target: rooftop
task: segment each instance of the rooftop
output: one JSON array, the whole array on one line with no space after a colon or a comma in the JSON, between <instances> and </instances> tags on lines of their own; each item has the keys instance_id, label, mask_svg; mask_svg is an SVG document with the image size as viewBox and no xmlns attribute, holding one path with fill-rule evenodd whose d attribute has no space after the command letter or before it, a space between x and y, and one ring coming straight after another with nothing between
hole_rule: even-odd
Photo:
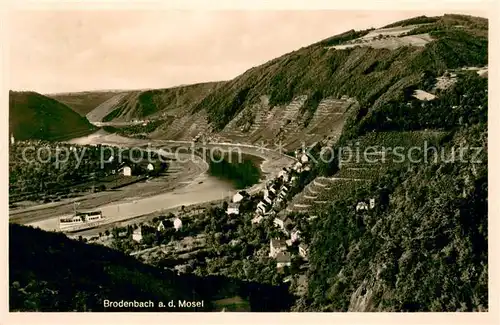
<instances>
[{"instance_id":1,"label":"rooftop","mask_svg":"<svg viewBox=\"0 0 500 325\"><path fill-rule=\"evenodd\" d=\"M286 241L283 239L271 239L271 245L274 247L285 247L286 245Z\"/></svg>"},{"instance_id":2,"label":"rooftop","mask_svg":"<svg viewBox=\"0 0 500 325\"><path fill-rule=\"evenodd\" d=\"M276 261L279 263L287 263L291 261L291 256L289 252L281 252L276 255Z\"/></svg>"}]
</instances>

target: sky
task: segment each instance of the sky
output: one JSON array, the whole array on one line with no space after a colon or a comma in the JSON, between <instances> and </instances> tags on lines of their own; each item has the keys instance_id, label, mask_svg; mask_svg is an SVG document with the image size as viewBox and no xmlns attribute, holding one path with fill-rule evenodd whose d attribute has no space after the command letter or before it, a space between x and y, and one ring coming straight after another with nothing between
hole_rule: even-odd
<instances>
[{"instance_id":1,"label":"sky","mask_svg":"<svg viewBox=\"0 0 500 325\"><path fill-rule=\"evenodd\" d=\"M171 10L155 11L89 11L48 11L18 11L11 13L9 25L9 72L10 90L30 90L42 93L50 93L116 89L165 88L184 84L231 79L251 68L279 56L315 42L351 29L363 29L382 26L395 21L425 14L429 16L444 14L438 11L395 11L391 12L357 11L178 11ZM466 12L473 15L486 16L485 12Z\"/></svg>"}]
</instances>

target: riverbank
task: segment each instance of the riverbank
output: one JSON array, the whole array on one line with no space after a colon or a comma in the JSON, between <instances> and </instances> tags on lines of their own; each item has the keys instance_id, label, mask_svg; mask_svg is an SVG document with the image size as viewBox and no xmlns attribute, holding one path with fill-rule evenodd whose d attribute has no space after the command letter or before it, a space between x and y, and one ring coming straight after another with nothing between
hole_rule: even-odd
<instances>
[{"instance_id":1,"label":"riverbank","mask_svg":"<svg viewBox=\"0 0 500 325\"><path fill-rule=\"evenodd\" d=\"M81 209L100 209L106 217L109 224L136 218L183 206L192 206L226 199L236 192L235 187L228 182L209 175L207 162L199 157L194 159L186 159L191 165L190 172L182 171L172 184L149 187L147 181L128 186L113 193L118 193L111 196L111 192L103 192L85 199L80 204ZM288 166L295 161L294 158L280 154L270 150L263 150L254 146L230 144L203 144L204 148L211 149L217 148L230 151L235 147L243 154L258 159L263 177L257 183L247 188L247 192L254 193L263 188L267 179L274 176L284 167ZM149 145L154 150L161 151L161 147L184 145L187 144L161 140L143 140L127 138L113 134L109 134L102 130L85 138L73 139L70 143L97 145L111 145L121 147L128 147ZM71 214L73 207L72 202L67 204L53 208L46 207L39 210L31 208L29 212L17 214L11 221L35 226L47 230L58 230L58 219L62 216ZM147 187L150 191L144 191ZM97 233L102 230L96 229Z\"/></svg>"}]
</instances>

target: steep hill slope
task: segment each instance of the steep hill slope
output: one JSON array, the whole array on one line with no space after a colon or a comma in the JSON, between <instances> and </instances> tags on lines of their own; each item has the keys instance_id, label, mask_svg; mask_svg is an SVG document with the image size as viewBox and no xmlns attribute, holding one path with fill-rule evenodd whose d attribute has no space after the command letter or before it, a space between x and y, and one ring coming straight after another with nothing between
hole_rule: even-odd
<instances>
[{"instance_id":1,"label":"steep hill slope","mask_svg":"<svg viewBox=\"0 0 500 325\"><path fill-rule=\"evenodd\" d=\"M86 92L65 93L57 94L52 94L46 95L66 105L82 116L85 116L91 111L104 102L108 100L114 96L122 92L120 91L97 91L95 92L90 91Z\"/></svg>"},{"instance_id":2,"label":"steep hill slope","mask_svg":"<svg viewBox=\"0 0 500 325\"><path fill-rule=\"evenodd\" d=\"M180 108L188 110L200 100L218 86L218 83L203 83L164 89L158 89L142 91L132 91L124 93L114 98L114 103L107 105L107 108L98 114L100 116L92 117L97 113L93 111L88 114L89 120L98 120L104 122L116 121L117 122L130 121L134 119L142 120L146 118L151 119L159 118L168 114L174 115L178 112L176 110Z\"/></svg>"},{"instance_id":3,"label":"steep hill slope","mask_svg":"<svg viewBox=\"0 0 500 325\"><path fill-rule=\"evenodd\" d=\"M224 306L213 304L217 300L239 296L248 302L250 311L287 311L293 301L287 291L286 287L274 287L252 283L244 283L237 280L214 276L201 278L189 275L179 275L143 264L132 257L100 245L91 245L69 239L63 234L46 232L36 229L15 224L10 224L10 249L9 272L10 294L10 311L105 311L104 300L117 301L154 301L156 308L123 308L122 311L160 311L164 312L181 311L220 311ZM177 304L178 300L195 301L204 301L203 308L159 308L157 304L161 301L167 304L171 299ZM106 310L121 311L115 308Z\"/></svg>"},{"instance_id":4,"label":"steep hill slope","mask_svg":"<svg viewBox=\"0 0 500 325\"><path fill-rule=\"evenodd\" d=\"M457 72L457 82L440 93L437 99L422 101L410 96L404 100L387 102L348 126L347 133L338 145L355 150L360 149L362 160L334 161L336 173L331 177L317 177L293 203L289 210L317 216L311 246L308 294L296 305L299 310L320 311L483 311L488 309L488 210L488 163L487 150L488 80L474 71ZM374 199L375 208L357 210L358 203Z\"/></svg>"},{"instance_id":5,"label":"steep hill slope","mask_svg":"<svg viewBox=\"0 0 500 325\"><path fill-rule=\"evenodd\" d=\"M402 99L408 90L421 84L423 78L431 75L437 78L448 70L471 66L484 66L487 62L487 31L488 23L486 19L459 15L445 15L441 17L420 17L396 23L379 30L349 31L292 52L249 70L232 80L220 83L210 91L201 93L192 100L181 103L175 120L166 122L149 135L154 138L189 139L200 134L232 141L258 143L264 140L281 141L287 149L293 149L302 141L310 144L324 138L334 142L338 139L346 121L356 122L369 112L376 110L389 101ZM175 92L173 89L142 93L144 105L136 101L117 104L105 120L123 120L147 116L153 117L168 113L172 106L157 98L158 94Z\"/></svg>"},{"instance_id":6,"label":"steep hill slope","mask_svg":"<svg viewBox=\"0 0 500 325\"><path fill-rule=\"evenodd\" d=\"M86 118L82 117L67 106L53 99L34 92L21 92L9 91L9 132L13 134L16 139L24 140L27 139L37 139L58 141L86 135L90 133L96 129Z\"/></svg>"}]
</instances>

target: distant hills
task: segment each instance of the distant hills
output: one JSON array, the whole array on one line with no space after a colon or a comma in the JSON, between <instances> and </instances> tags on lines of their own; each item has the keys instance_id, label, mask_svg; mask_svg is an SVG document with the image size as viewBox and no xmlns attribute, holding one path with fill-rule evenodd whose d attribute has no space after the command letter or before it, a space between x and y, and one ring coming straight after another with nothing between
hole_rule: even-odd
<instances>
[{"instance_id":1,"label":"distant hills","mask_svg":"<svg viewBox=\"0 0 500 325\"><path fill-rule=\"evenodd\" d=\"M81 116L66 105L58 101L35 92L23 92L9 91L9 132L13 134L17 140L35 139L55 141L60 141L87 135L96 130L96 129L86 118Z\"/></svg>"},{"instance_id":2,"label":"distant hills","mask_svg":"<svg viewBox=\"0 0 500 325\"><path fill-rule=\"evenodd\" d=\"M82 116L85 116L99 105L116 95L124 91L87 91L83 92L64 93L56 94L51 94L45 95L56 100L66 105Z\"/></svg>"},{"instance_id":3,"label":"distant hills","mask_svg":"<svg viewBox=\"0 0 500 325\"><path fill-rule=\"evenodd\" d=\"M369 112L377 110L390 101L403 99L407 89L420 87L423 74L439 77L448 70L471 66L485 66L488 61L488 21L483 18L450 14L438 17L417 17L390 24L381 29L353 30L337 35L284 55L251 69L229 81L191 85L165 89L125 92L109 98L87 114L90 121L117 122L140 120L158 120L157 126L148 133L151 138L188 140L200 134L237 142L242 141L257 143L264 140L281 140L289 150L297 146L301 139L310 144L325 138L334 142L339 138L345 123L350 117L361 118ZM84 97L67 98L63 100L69 105ZM108 95L95 95L96 103ZM80 102L75 109L86 113L90 106L82 111ZM333 123L320 123L329 120Z\"/></svg>"},{"instance_id":4,"label":"distant hills","mask_svg":"<svg viewBox=\"0 0 500 325\"><path fill-rule=\"evenodd\" d=\"M215 136L224 140L257 143L264 140L280 140L288 150L297 147L300 141L311 143L327 138L330 142L338 141L347 120L352 117L359 119L368 113L380 109L385 103L403 98L407 89L420 87L423 74L439 77L448 70L471 66L485 66L488 61L488 20L483 18L462 15L448 14L440 17L417 17L393 23L379 29L351 30L307 46L250 69L232 80L181 86L173 88L115 92L110 91L57 94L50 96L93 122L124 122L136 120L155 120L155 128L148 128L149 138L189 140L199 135ZM34 124L33 131L40 128ZM329 119L332 123L321 123Z\"/></svg>"}]
</instances>

